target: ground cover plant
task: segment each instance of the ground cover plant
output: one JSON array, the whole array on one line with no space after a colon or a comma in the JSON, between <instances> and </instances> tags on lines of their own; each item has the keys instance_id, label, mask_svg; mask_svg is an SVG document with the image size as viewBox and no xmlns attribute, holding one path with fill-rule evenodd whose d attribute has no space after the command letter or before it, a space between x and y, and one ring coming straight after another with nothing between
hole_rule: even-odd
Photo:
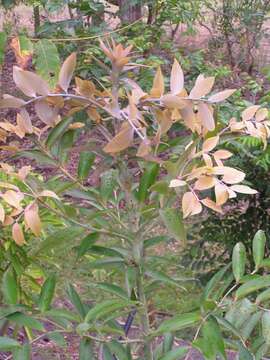
<instances>
[{"instance_id":1,"label":"ground cover plant","mask_svg":"<svg viewBox=\"0 0 270 360\"><path fill-rule=\"evenodd\" d=\"M223 205L239 194L255 197L260 188L254 189L245 180L245 172L225 164L233 154L220 145L242 135L257 137L266 147L269 130L268 112L266 108L254 104L227 120L221 117L220 106L234 93L235 89L214 90L214 77L199 75L190 89L185 89L184 74L177 59L172 65L169 78L164 78L160 67L156 72L149 94L128 76L136 66L132 61L132 46L124 47L110 39L104 42L100 39L100 47L109 61L100 65L108 72L104 82L87 80L72 75L76 72L76 53L68 55L53 83L41 76L17 66L13 67L13 78L18 90L16 96L5 94L0 102L1 108L12 108L17 112L16 123L0 121L2 146L5 156L1 168L2 271L2 288L1 329L0 346L3 351L11 351L15 359L31 358L31 345L42 337L47 336L60 344L64 342L61 334L74 333L80 338L80 359L189 359L192 355L190 346L199 349L206 359L227 358L226 348L238 350L240 359L261 359L269 348L269 314L266 306L269 297L267 268L270 264L265 256L266 238L263 231L258 231L252 242L252 251L240 243L234 246L232 261L213 276L205 287L199 303L193 310L183 314L172 314L170 318L152 323L151 295L166 286L184 291L194 279L183 276L176 277L164 254L155 254L152 249L173 238L184 246L187 240L186 229L192 217L209 210L221 213ZM114 275L114 282L98 280L93 285L109 295L97 303L82 300L74 284L67 284L66 295L70 306L57 306L53 299L57 282L51 259L56 254L65 256L70 249L75 261L86 259L89 272L102 269ZM18 166L18 158L26 158L52 168L49 174L38 174L30 165ZM175 346L174 339L185 338L184 329L190 329L188 346ZM74 148L80 156L73 171L68 166ZM30 149L20 148L19 139L30 138L33 145ZM39 120L31 120L32 108Z\"/></svg>"}]
</instances>

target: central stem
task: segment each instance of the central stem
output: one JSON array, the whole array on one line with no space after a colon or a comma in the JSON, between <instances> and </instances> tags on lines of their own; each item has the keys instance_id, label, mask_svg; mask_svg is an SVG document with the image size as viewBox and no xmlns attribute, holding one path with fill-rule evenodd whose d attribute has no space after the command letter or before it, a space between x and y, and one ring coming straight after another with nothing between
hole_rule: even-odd
<instances>
[{"instance_id":1,"label":"central stem","mask_svg":"<svg viewBox=\"0 0 270 360\"><path fill-rule=\"evenodd\" d=\"M142 307L140 312L141 318L141 326L143 334L144 340L144 355L146 360L153 360L153 353L151 341L149 339L150 328L149 321L147 305L147 302L144 290L144 273L141 266L140 265L137 269L137 285L138 297Z\"/></svg>"}]
</instances>

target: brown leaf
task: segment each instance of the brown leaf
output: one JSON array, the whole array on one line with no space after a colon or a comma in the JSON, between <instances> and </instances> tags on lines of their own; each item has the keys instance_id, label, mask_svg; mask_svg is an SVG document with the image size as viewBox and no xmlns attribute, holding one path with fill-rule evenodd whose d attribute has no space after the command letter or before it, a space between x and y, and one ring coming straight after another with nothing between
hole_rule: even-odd
<instances>
[{"instance_id":1,"label":"brown leaf","mask_svg":"<svg viewBox=\"0 0 270 360\"><path fill-rule=\"evenodd\" d=\"M35 203L30 204L25 208L24 215L24 219L27 226L27 227L31 229L35 236L39 236L41 232L41 221L40 221L38 205L34 202Z\"/></svg>"},{"instance_id":2,"label":"brown leaf","mask_svg":"<svg viewBox=\"0 0 270 360\"><path fill-rule=\"evenodd\" d=\"M158 69L154 78L153 84L152 88L150 92L150 95L154 97L158 97L158 98L162 96L164 92L164 79L162 74L161 69L159 66Z\"/></svg>"},{"instance_id":3,"label":"brown leaf","mask_svg":"<svg viewBox=\"0 0 270 360\"><path fill-rule=\"evenodd\" d=\"M213 131L215 128L215 122L212 111L211 110L208 105L202 102L201 101L198 105L198 115L201 121L203 126L209 131Z\"/></svg>"},{"instance_id":4,"label":"brown leaf","mask_svg":"<svg viewBox=\"0 0 270 360\"><path fill-rule=\"evenodd\" d=\"M126 121L121 127L120 131L119 132L103 149L106 153L116 153L121 151L129 147L133 141L134 131L130 124Z\"/></svg>"},{"instance_id":5,"label":"brown leaf","mask_svg":"<svg viewBox=\"0 0 270 360\"><path fill-rule=\"evenodd\" d=\"M213 201L209 198L206 198L200 201L204 204L202 205L204 205L209 208L217 212L222 214L223 212L220 206L218 205Z\"/></svg>"},{"instance_id":6,"label":"brown leaf","mask_svg":"<svg viewBox=\"0 0 270 360\"><path fill-rule=\"evenodd\" d=\"M36 97L37 94L41 95L45 95L49 94L49 87L48 85L41 77L34 73L29 71L23 70L20 68L14 65L13 70L13 79L17 87L26 95L30 97Z\"/></svg>"},{"instance_id":7,"label":"brown leaf","mask_svg":"<svg viewBox=\"0 0 270 360\"><path fill-rule=\"evenodd\" d=\"M255 116L255 114L260 107L259 105L253 105L249 107L242 112L242 119L243 121L247 121L251 119Z\"/></svg>"},{"instance_id":8,"label":"brown leaf","mask_svg":"<svg viewBox=\"0 0 270 360\"><path fill-rule=\"evenodd\" d=\"M16 208L17 209L21 209L21 202L23 198L23 194L22 193L11 190L9 190L4 193L4 194L1 195L4 201L11 206Z\"/></svg>"},{"instance_id":9,"label":"brown leaf","mask_svg":"<svg viewBox=\"0 0 270 360\"><path fill-rule=\"evenodd\" d=\"M203 75L199 75L196 81L194 86L189 95L190 98L194 99L198 99L205 96L206 95L211 91L214 84L215 78L213 77L209 77L205 78Z\"/></svg>"},{"instance_id":10,"label":"brown leaf","mask_svg":"<svg viewBox=\"0 0 270 360\"><path fill-rule=\"evenodd\" d=\"M22 107L25 103L25 101L21 99L17 98L7 94L6 94L2 97L4 98L0 100L0 109L3 108L18 108Z\"/></svg>"},{"instance_id":11,"label":"brown leaf","mask_svg":"<svg viewBox=\"0 0 270 360\"><path fill-rule=\"evenodd\" d=\"M149 139L145 138L145 140L142 140L140 144L136 155L139 157L144 157L150 154L151 152L151 143Z\"/></svg>"},{"instance_id":12,"label":"brown leaf","mask_svg":"<svg viewBox=\"0 0 270 360\"><path fill-rule=\"evenodd\" d=\"M87 113L90 119L94 120L98 125L101 121L101 117L99 113L96 108L90 107L88 108L87 109Z\"/></svg>"},{"instance_id":13,"label":"brown leaf","mask_svg":"<svg viewBox=\"0 0 270 360\"><path fill-rule=\"evenodd\" d=\"M266 108L263 108L259 109L256 113L255 119L259 122L265 120L268 116L268 109Z\"/></svg>"},{"instance_id":14,"label":"brown leaf","mask_svg":"<svg viewBox=\"0 0 270 360\"><path fill-rule=\"evenodd\" d=\"M182 99L179 96L170 94L165 94L167 95L163 95L160 100L161 100L163 106L169 109L182 109L186 107L187 105L187 101Z\"/></svg>"},{"instance_id":15,"label":"brown leaf","mask_svg":"<svg viewBox=\"0 0 270 360\"><path fill-rule=\"evenodd\" d=\"M19 169L18 174L19 179L23 181L24 181L30 172L31 170L31 166L23 166L23 167Z\"/></svg>"},{"instance_id":16,"label":"brown leaf","mask_svg":"<svg viewBox=\"0 0 270 360\"><path fill-rule=\"evenodd\" d=\"M5 211L3 206L2 205L1 203L0 206L0 220L3 224L5 220Z\"/></svg>"},{"instance_id":17,"label":"brown leaf","mask_svg":"<svg viewBox=\"0 0 270 360\"><path fill-rule=\"evenodd\" d=\"M35 110L37 115L40 119L41 121L47 125L51 126L55 125L56 119L57 121L58 111L57 109L58 108L49 106L46 101L42 100L40 101L36 101L35 104Z\"/></svg>"},{"instance_id":18,"label":"brown leaf","mask_svg":"<svg viewBox=\"0 0 270 360\"><path fill-rule=\"evenodd\" d=\"M211 176L201 176L196 182L194 188L197 190L204 190L209 189L215 186L216 182L216 178Z\"/></svg>"},{"instance_id":19,"label":"brown leaf","mask_svg":"<svg viewBox=\"0 0 270 360\"><path fill-rule=\"evenodd\" d=\"M235 184L240 182L244 180L245 176L245 173L234 168L224 166L222 167L215 167L213 168L213 172L218 175L223 175L223 181L226 183L231 184Z\"/></svg>"},{"instance_id":20,"label":"brown leaf","mask_svg":"<svg viewBox=\"0 0 270 360\"><path fill-rule=\"evenodd\" d=\"M22 109L18 115L20 115L21 116L23 125L26 133L32 134L33 132L33 128L29 113L24 109Z\"/></svg>"},{"instance_id":21,"label":"brown leaf","mask_svg":"<svg viewBox=\"0 0 270 360\"><path fill-rule=\"evenodd\" d=\"M16 221L12 227L12 236L16 244L20 246L24 245L26 243L22 229L20 225Z\"/></svg>"},{"instance_id":22,"label":"brown leaf","mask_svg":"<svg viewBox=\"0 0 270 360\"><path fill-rule=\"evenodd\" d=\"M219 141L219 136L216 136L209 138L204 141L202 148L203 151L206 152L212 151L217 145Z\"/></svg>"},{"instance_id":23,"label":"brown leaf","mask_svg":"<svg viewBox=\"0 0 270 360\"><path fill-rule=\"evenodd\" d=\"M228 189L225 185L221 183L217 183L215 187L216 204L218 205L222 205L228 200L229 196Z\"/></svg>"},{"instance_id":24,"label":"brown leaf","mask_svg":"<svg viewBox=\"0 0 270 360\"><path fill-rule=\"evenodd\" d=\"M225 160L229 158L233 155L232 153L226 150L221 150L223 149L215 151L215 153L213 155L215 159L218 159Z\"/></svg>"},{"instance_id":25,"label":"brown leaf","mask_svg":"<svg viewBox=\"0 0 270 360\"><path fill-rule=\"evenodd\" d=\"M171 72L170 81L170 87L171 93L175 95L180 93L184 86L184 75L182 69L180 65L176 59L174 59L174 61Z\"/></svg>"},{"instance_id":26,"label":"brown leaf","mask_svg":"<svg viewBox=\"0 0 270 360\"><path fill-rule=\"evenodd\" d=\"M56 193L50 190L43 190L39 195L39 197L50 197L55 199L60 200Z\"/></svg>"},{"instance_id":27,"label":"brown leaf","mask_svg":"<svg viewBox=\"0 0 270 360\"><path fill-rule=\"evenodd\" d=\"M86 97L90 97L94 95L96 89L95 86L92 81L80 79L79 77L75 77L76 91L78 94Z\"/></svg>"},{"instance_id":28,"label":"brown leaf","mask_svg":"<svg viewBox=\"0 0 270 360\"><path fill-rule=\"evenodd\" d=\"M208 100L213 103L216 103L224 101L226 99L232 95L236 90L237 89L228 89L223 91L222 91L215 94L211 96L210 96Z\"/></svg>"},{"instance_id":29,"label":"brown leaf","mask_svg":"<svg viewBox=\"0 0 270 360\"><path fill-rule=\"evenodd\" d=\"M250 188L249 186L243 185L234 185L230 187L231 190L235 192L246 194L257 194L258 192L254 189Z\"/></svg>"},{"instance_id":30,"label":"brown leaf","mask_svg":"<svg viewBox=\"0 0 270 360\"><path fill-rule=\"evenodd\" d=\"M59 73L59 78L58 83L61 88L66 92L67 92L76 66L76 53L73 53L67 57L62 66Z\"/></svg>"},{"instance_id":31,"label":"brown leaf","mask_svg":"<svg viewBox=\"0 0 270 360\"><path fill-rule=\"evenodd\" d=\"M195 131L196 121L196 117L193 109L193 105L191 102L187 102L187 106L185 108L181 109L181 115L184 121L186 127L190 129L194 132Z\"/></svg>"},{"instance_id":32,"label":"brown leaf","mask_svg":"<svg viewBox=\"0 0 270 360\"><path fill-rule=\"evenodd\" d=\"M191 192L187 192L183 195L182 202L183 218L185 218L190 215L194 215L199 213L202 211L202 207L200 202L195 195Z\"/></svg>"}]
</instances>

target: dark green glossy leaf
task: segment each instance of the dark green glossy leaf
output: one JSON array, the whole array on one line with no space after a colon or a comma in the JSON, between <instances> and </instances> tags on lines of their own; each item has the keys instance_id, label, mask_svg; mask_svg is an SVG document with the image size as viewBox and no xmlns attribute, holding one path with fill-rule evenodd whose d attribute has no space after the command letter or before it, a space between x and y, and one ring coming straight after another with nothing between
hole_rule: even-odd
<instances>
[{"instance_id":1,"label":"dark green glossy leaf","mask_svg":"<svg viewBox=\"0 0 270 360\"><path fill-rule=\"evenodd\" d=\"M62 119L51 131L50 129L50 131L47 138L46 145L49 149L54 145L57 140L61 137L71 123L72 122L72 118L70 117Z\"/></svg>"},{"instance_id":2,"label":"dark green glossy leaf","mask_svg":"<svg viewBox=\"0 0 270 360\"><path fill-rule=\"evenodd\" d=\"M44 331L44 327L42 323L34 318L32 317L19 312L17 312L7 316L7 319L12 322L20 326L23 326L40 331Z\"/></svg>"},{"instance_id":3,"label":"dark green glossy leaf","mask_svg":"<svg viewBox=\"0 0 270 360\"><path fill-rule=\"evenodd\" d=\"M184 314L180 315L177 315L170 319L163 321L156 331L155 330L154 334L163 334L165 333L177 331L181 329L187 328L192 326L201 320L201 314L198 312L193 312Z\"/></svg>"},{"instance_id":4,"label":"dark green glossy leaf","mask_svg":"<svg viewBox=\"0 0 270 360\"><path fill-rule=\"evenodd\" d=\"M240 242L236 244L233 249L232 260L232 267L234 276L236 281L239 282L245 272L246 256L246 251L245 247L243 243Z\"/></svg>"},{"instance_id":5,"label":"dark green glossy leaf","mask_svg":"<svg viewBox=\"0 0 270 360\"><path fill-rule=\"evenodd\" d=\"M157 177L159 170L159 165L155 163L153 163L148 165L147 169L146 169L141 177L139 185L139 187L137 195L138 201L142 203L143 202L145 201L147 197L149 192L149 188L153 185Z\"/></svg>"},{"instance_id":6,"label":"dark green glossy leaf","mask_svg":"<svg viewBox=\"0 0 270 360\"><path fill-rule=\"evenodd\" d=\"M72 284L69 284L67 288L67 294L69 299L76 309L82 318L84 318L86 314L85 308L77 292L73 286Z\"/></svg>"},{"instance_id":7,"label":"dark green glossy leaf","mask_svg":"<svg viewBox=\"0 0 270 360\"><path fill-rule=\"evenodd\" d=\"M255 235L253 239L252 247L254 263L255 263L256 269L257 270L260 266L264 257L265 250L266 238L264 231L260 230L258 230Z\"/></svg>"},{"instance_id":8,"label":"dark green glossy leaf","mask_svg":"<svg viewBox=\"0 0 270 360\"><path fill-rule=\"evenodd\" d=\"M7 304L14 305L18 302L19 292L19 290L16 277L13 268L9 267L5 272L2 279L2 289L4 297L5 300Z\"/></svg>"}]
</instances>

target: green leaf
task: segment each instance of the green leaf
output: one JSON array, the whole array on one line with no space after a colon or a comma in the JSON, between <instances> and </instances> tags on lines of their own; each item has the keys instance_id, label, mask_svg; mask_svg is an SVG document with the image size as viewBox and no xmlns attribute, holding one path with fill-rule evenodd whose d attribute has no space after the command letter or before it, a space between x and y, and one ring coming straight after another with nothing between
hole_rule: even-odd
<instances>
[{"instance_id":1,"label":"green leaf","mask_svg":"<svg viewBox=\"0 0 270 360\"><path fill-rule=\"evenodd\" d=\"M163 348L163 353L165 354L171 350L173 345L174 339L174 335L170 333L166 333L165 335L164 333Z\"/></svg>"},{"instance_id":2,"label":"green leaf","mask_svg":"<svg viewBox=\"0 0 270 360\"><path fill-rule=\"evenodd\" d=\"M80 227L70 226L65 228L58 230L53 233L49 234L49 235L46 239L41 242L35 253L38 254L45 252L51 251L53 249L67 248L69 242L74 241L75 238L82 234L82 228Z\"/></svg>"},{"instance_id":3,"label":"green leaf","mask_svg":"<svg viewBox=\"0 0 270 360\"><path fill-rule=\"evenodd\" d=\"M236 244L233 249L232 260L232 268L234 276L236 281L239 282L245 272L246 256L246 251L245 247L243 243L240 242Z\"/></svg>"},{"instance_id":4,"label":"green leaf","mask_svg":"<svg viewBox=\"0 0 270 360\"><path fill-rule=\"evenodd\" d=\"M270 299L270 289L268 289L264 291L257 296L256 300L256 304L259 304Z\"/></svg>"},{"instance_id":5,"label":"green leaf","mask_svg":"<svg viewBox=\"0 0 270 360\"><path fill-rule=\"evenodd\" d=\"M106 201L112 196L113 192L113 191L116 187L117 183L117 171L113 169L111 169L101 174L101 180L100 193L103 199Z\"/></svg>"},{"instance_id":6,"label":"green leaf","mask_svg":"<svg viewBox=\"0 0 270 360\"><path fill-rule=\"evenodd\" d=\"M69 284L67 288L67 294L69 299L76 309L82 318L84 318L86 314L85 308L77 292L73 286L72 284Z\"/></svg>"},{"instance_id":7,"label":"green leaf","mask_svg":"<svg viewBox=\"0 0 270 360\"><path fill-rule=\"evenodd\" d=\"M235 335L237 338L241 338L240 336L239 329L238 329L230 322L224 318L220 316L216 315L215 316L215 317L219 324L220 325L231 334Z\"/></svg>"},{"instance_id":8,"label":"green leaf","mask_svg":"<svg viewBox=\"0 0 270 360\"><path fill-rule=\"evenodd\" d=\"M4 297L5 300L7 304L14 305L18 302L19 294L19 290L16 277L13 268L9 267L5 272L2 279L2 289Z\"/></svg>"},{"instance_id":9,"label":"green leaf","mask_svg":"<svg viewBox=\"0 0 270 360\"><path fill-rule=\"evenodd\" d=\"M11 314L6 317L9 321L13 322L18 325L21 326L23 326L40 331L44 331L44 327L42 323L34 318L32 317L19 312L17 312L12 314Z\"/></svg>"},{"instance_id":10,"label":"green leaf","mask_svg":"<svg viewBox=\"0 0 270 360\"><path fill-rule=\"evenodd\" d=\"M254 357L249 351L246 347L245 348L241 342L238 342L237 346L238 346L239 353L238 354L238 360L254 360Z\"/></svg>"},{"instance_id":11,"label":"green leaf","mask_svg":"<svg viewBox=\"0 0 270 360\"><path fill-rule=\"evenodd\" d=\"M260 230L258 230L255 235L253 239L252 248L253 253L253 257L255 264L256 270L258 270L264 257L265 250L266 238L264 231Z\"/></svg>"},{"instance_id":12,"label":"green leaf","mask_svg":"<svg viewBox=\"0 0 270 360\"><path fill-rule=\"evenodd\" d=\"M117 359L120 360L129 360L129 357L125 348L123 345L115 340L110 341L112 342L107 343L107 345L110 350L112 354L116 355Z\"/></svg>"},{"instance_id":13,"label":"green leaf","mask_svg":"<svg viewBox=\"0 0 270 360\"><path fill-rule=\"evenodd\" d=\"M164 181L157 181L151 186L149 190L152 192L156 192L163 195L167 195L170 190L170 188L168 186L168 182Z\"/></svg>"},{"instance_id":14,"label":"green leaf","mask_svg":"<svg viewBox=\"0 0 270 360\"><path fill-rule=\"evenodd\" d=\"M137 194L137 198L140 203L141 201L141 203L145 201L147 197L149 192L148 193L149 188L153 185L157 177L159 170L159 165L155 163L151 163L153 164L149 164L147 168L141 177Z\"/></svg>"},{"instance_id":15,"label":"green leaf","mask_svg":"<svg viewBox=\"0 0 270 360\"><path fill-rule=\"evenodd\" d=\"M83 256L99 238L99 233L95 232L88 234L87 236L82 239L80 245L76 248L77 252L77 257L79 258Z\"/></svg>"},{"instance_id":16,"label":"green leaf","mask_svg":"<svg viewBox=\"0 0 270 360\"><path fill-rule=\"evenodd\" d=\"M215 355L219 354L222 358L222 359L226 359L226 356L224 342L219 326L217 321L213 316L209 316L207 320L208 321L205 321L202 327L202 331L203 337L205 341L212 350L211 353L214 353Z\"/></svg>"},{"instance_id":17,"label":"green leaf","mask_svg":"<svg viewBox=\"0 0 270 360\"><path fill-rule=\"evenodd\" d=\"M66 345L66 341L63 335L57 331L53 331L51 332L47 332L46 335L47 337L59 346L61 347L65 347Z\"/></svg>"},{"instance_id":18,"label":"green leaf","mask_svg":"<svg viewBox=\"0 0 270 360\"><path fill-rule=\"evenodd\" d=\"M102 268L106 269L107 268L116 268L118 269L122 267L125 263L124 259L119 257L110 257L112 258L107 258L99 260L93 261L90 263L89 264L90 268L96 268L94 269Z\"/></svg>"},{"instance_id":19,"label":"green leaf","mask_svg":"<svg viewBox=\"0 0 270 360\"><path fill-rule=\"evenodd\" d=\"M31 360L31 348L30 344L26 343L19 348L13 350L13 360Z\"/></svg>"},{"instance_id":20,"label":"green leaf","mask_svg":"<svg viewBox=\"0 0 270 360\"><path fill-rule=\"evenodd\" d=\"M0 34L0 67L2 66L4 62L5 52L7 40L7 36L5 32L1 31Z\"/></svg>"},{"instance_id":21,"label":"green leaf","mask_svg":"<svg viewBox=\"0 0 270 360\"><path fill-rule=\"evenodd\" d=\"M34 57L35 67L37 72L42 78L48 82L51 88L54 88L57 82L60 68L60 60L57 48L55 44L49 40L45 39L42 39L35 43L35 50Z\"/></svg>"},{"instance_id":22,"label":"green leaf","mask_svg":"<svg viewBox=\"0 0 270 360\"><path fill-rule=\"evenodd\" d=\"M183 242L184 245L186 242L186 233L183 221L181 212L178 210L174 208L167 208L165 209L160 210L160 215L166 227L171 235L172 236L177 240Z\"/></svg>"},{"instance_id":23,"label":"green leaf","mask_svg":"<svg viewBox=\"0 0 270 360\"><path fill-rule=\"evenodd\" d=\"M113 355L110 350L108 346L105 343L102 348L102 350L103 360L111 360L113 359Z\"/></svg>"},{"instance_id":24,"label":"green leaf","mask_svg":"<svg viewBox=\"0 0 270 360\"><path fill-rule=\"evenodd\" d=\"M183 358L186 353L187 353L188 349L187 347L180 347L182 348L173 349L168 352L159 359L160 360L179 360Z\"/></svg>"},{"instance_id":25,"label":"green leaf","mask_svg":"<svg viewBox=\"0 0 270 360\"><path fill-rule=\"evenodd\" d=\"M46 147L50 149L63 134L71 123L73 119L71 118L73 117L69 117L62 119L49 133L46 142Z\"/></svg>"},{"instance_id":26,"label":"green leaf","mask_svg":"<svg viewBox=\"0 0 270 360\"><path fill-rule=\"evenodd\" d=\"M50 317L57 318L57 317L66 319L71 321L78 322L81 320L77 314L65 309L58 309L54 308L54 309L49 310L44 313L45 316Z\"/></svg>"},{"instance_id":27,"label":"green leaf","mask_svg":"<svg viewBox=\"0 0 270 360\"><path fill-rule=\"evenodd\" d=\"M78 166L78 175L79 179L83 181L83 180L87 179L88 176L95 159L95 154L91 152L87 151L84 151L80 153L80 154Z\"/></svg>"},{"instance_id":28,"label":"green leaf","mask_svg":"<svg viewBox=\"0 0 270 360\"><path fill-rule=\"evenodd\" d=\"M20 345L16 340L6 337L0 336L0 350L5 351L9 351L14 349L20 347Z\"/></svg>"},{"instance_id":29,"label":"green leaf","mask_svg":"<svg viewBox=\"0 0 270 360\"><path fill-rule=\"evenodd\" d=\"M117 300L108 300L96 305L92 308L89 311L86 315L85 320L85 322L90 322L97 319L105 316L109 314L114 312L119 309L126 308L130 303L126 301L119 301L119 299Z\"/></svg>"},{"instance_id":30,"label":"green leaf","mask_svg":"<svg viewBox=\"0 0 270 360\"><path fill-rule=\"evenodd\" d=\"M267 311L265 311L262 317L262 334L264 339L266 343L266 344L270 345L270 313Z\"/></svg>"},{"instance_id":31,"label":"green leaf","mask_svg":"<svg viewBox=\"0 0 270 360\"><path fill-rule=\"evenodd\" d=\"M201 314L198 312L190 312L192 313L188 313L180 315L174 316L173 318L163 321L156 331L155 330L153 334L164 334L164 333L177 331L181 329L187 328L192 326L201 320Z\"/></svg>"},{"instance_id":32,"label":"green leaf","mask_svg":"<svg viewBox=\"0 0 270 360\"><path fill-rule=\"evenodd\" d=\"M162 236L157 236L144 240L144 247L145 249L150 247L153 246L154 246L162 242L166 242L170 239L169 238L168 236L164 236L160 235Z\"/></svg>"},{"instance_id":33,"label":"green leaf","mask_svg":"<svg viewBox=\"0 0 270 360\"><path fill-rule=\"evenodd\" d=\"M37 150L24 150L26 151L21 151L16 154L15 158L28 158L32 160L34 160L39 164L41 164L55 166L57 165L56 161L52 159L48 156L43 154L41 151Z\"/></svg>"},{"instance_id":34,"label":"green leaf","mask_svg":"<svg viewBox=\"0 0 270 360\"><path fill-rule=\"evenodd\" d=\"M104 283L98 283L93 286L100 289L101 289L110 293L116 295L121 298L125 300L129 300L127 293L120 287L114 284Z\"/></svg>"},{"instance_id":35,"label":"green leaf","mask_svg":"<svg viewBox=\"0 0 270 360\"><path fill-rule=\"evenodd\" d=\"M27 36L23 35L19 35L18 37L19 45L20 52L22 56L28 56L33 54L33 45L31 41Z\"/></svg>"},{"instance_id":36,"label":"green leaf","mask_svg":"<svg viewBox=\"0 0 270 360\"><path fill-rule=\"evenodd\" d=\"M38 306L41 312L44 312L50 309L50 306L53 299L56 283L56 276L53 274L48 277L42 286L38 301Z\"/></svg>"},{"instance_id":37,"label":"green leaf","mask_svg":"<svg viewBox=\"0 0 270 360\"><path fill-rule=\"evenodd\" d=\"M94 360L95 358L95 357L93 353L93 349L92 342L91 340L86 338L82 338L80 342L79 349L79 360Z\"/></svg>"},{"instance_id":38,"label":"green leaf","mask_svg":"<svg viewBox=\"0 0 270 360\"><path fill-rule=\"evenodd\" d=\"M146 273L147 275L155 280L160 281L166 284L178 287L179 288L186 290L183 286L182 286L175 280L164 273L160 271L158 271L150 270L146 269Z\"/></svg>"},{"instance_id":39,"label":"green leaf","mask_svg":"<svg viewBox=\"0 0 270 360\"><path fill-rule=\"evenodd\" d=\"M262 313L263 312L259 311L251 315L251 317L242 325L241 330L242 338L246 341L247 341L256 326L260 321L261 319Z\"/></svg>"},{"instance_id":40,"label":"green leaf","mask_svg":"<svg viewBox=\"0 0 270 360\"><path fill-rule=\"evenodd\" d=\"M57 156L59 160L62 164L66 163L69 158L69 153L68 149L69 149L73 146L75 138L75 130L71 129L69 129L64 133L59 142L58 152Z\"/></svg>"},{"instance_id":41,"label":"green leaf","mask_svg":"<svg viewBox=\"0 0 270 360\"><path fill-rule=\"evenodd\" d=\"M228 264L217 272L209 281L205 287L203 292L203 296L202 296L204 300L215 298L214 292L218 286L220 282L224 276L231 265L232 264ZM212 297L209 296L212 295Z\"/></svg>"},{"instance_id":42,"label":"green leaf","mask_svg":"<svg viewBox=\"0 0 270 360\"><path fill-rule=\"evenodd\" d=\"M265 275L267 276L261 276L261 278L256 278L258 279L251 280L245 283L238 288L235 295L237 299L243 298L251 293L266 287L269 287L270 285L270 275Z\"/></svg>"}]
</instances>

